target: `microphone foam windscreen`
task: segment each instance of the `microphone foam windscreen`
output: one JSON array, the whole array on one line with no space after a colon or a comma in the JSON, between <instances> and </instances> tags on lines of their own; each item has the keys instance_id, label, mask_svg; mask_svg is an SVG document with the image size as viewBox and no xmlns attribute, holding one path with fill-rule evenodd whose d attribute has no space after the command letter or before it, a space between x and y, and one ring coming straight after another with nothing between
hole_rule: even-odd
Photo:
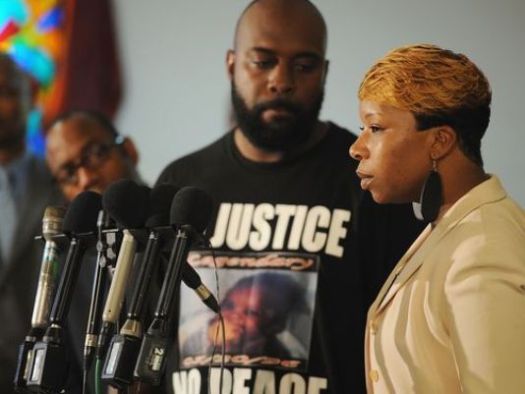
<instances>
[{"instance_id":1,"label":"microphone foam windscreen","mask_svg":"<svg viewBox=\"0 0 525 394\"><path fill-rule=\"evenodd\" d=\"M98 213L102 208L101 199L101 195L93 191L85 191L77 195L77 196L70 204L64 218L63 225L63 231L67 234L77 234L91 232L97 230L97 221Z\"/></svg>"},{"instance_id":2,"label":"microphone foam windscreen","mask_svg":"<svg viewBox=\"0 0 525 394\"><path fill-rule=\"evenodd\" d=\"M170 209L173 198L178 189L173 185L164 183L156 186L150 191L150 212L145 224L147 228L151 228L165 226L170 226Z\"/></svg>"},{"instance_id":3,"label":"microphone foam windscreen","mask_svg":"<svg viewBox=\"0 0 525 394\"><path fill-rule=\"evenodd\" d=\"M107 213L115 220L120 227L130 229L143 227L149 210L149 197L150 189L146 186L142 186L131 180L127 179L122 179L113 183L107 188L102 197L102 204Z\"/></svg>"},{"instance_id":4,"label":"microphone foam windscreen","mask_svg":"<svg viewBox=\"0 0 525 394\"><path fill-rule=\"evenodd\" d=\"M203 232L208 224L211 217L212 207L212 200L208 193L195 187L184 187L177 192L174 197L171 205L170 216L170 224L175 225L190 225L199 232Z\"/></svg>"}]
</instances>

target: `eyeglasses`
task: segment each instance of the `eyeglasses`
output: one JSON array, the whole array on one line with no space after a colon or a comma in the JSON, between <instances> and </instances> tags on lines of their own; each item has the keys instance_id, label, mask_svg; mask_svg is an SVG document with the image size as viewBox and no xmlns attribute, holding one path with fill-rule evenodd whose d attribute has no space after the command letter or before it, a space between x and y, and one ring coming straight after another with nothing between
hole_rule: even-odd
<instances>
[{"instance_id":1,"label":"eyeglasses","mask_svg":"<svg viewBox=\"0 0 525 394\"><path fill-rule=\"evenodd\" d=\"M78 159L74 161L67 163L61 167L55 175L54 178L57 183L63 186L72 186L77 185L79 180L78 173L78 169L82 167L91 170L99 169L108 159L113 149L120 146L124 143L124 137L120 135L117 135L112 143L91 143L83 148Z\"/></svg>"}]
</instances>

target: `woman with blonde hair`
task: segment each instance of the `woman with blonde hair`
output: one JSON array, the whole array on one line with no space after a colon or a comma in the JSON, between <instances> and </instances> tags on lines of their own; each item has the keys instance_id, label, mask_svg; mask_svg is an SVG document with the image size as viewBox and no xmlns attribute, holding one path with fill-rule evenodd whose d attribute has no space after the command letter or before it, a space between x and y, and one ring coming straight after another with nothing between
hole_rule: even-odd
<instances>
[{"instance_id":1,"label":"woman with blonde hair","mask_svg":"<svg viewBox=\"0 0 525 394\"><path fill-rule=\"evenodd\" d=\"M361 180L361 187L369 191L377 203L414 202L416 214L429 224L395 267L369 310L365 345L368 392L373 393L525 393L525 211L509 197L497 177L484 172L480 148L490 117L491 91L486 77L466 56L432 45L421 44L397 48L375 63L367 72L359 90L362 133L350 149L350 155L359 161L357 172Z\"/></svg>"}]
</instances>

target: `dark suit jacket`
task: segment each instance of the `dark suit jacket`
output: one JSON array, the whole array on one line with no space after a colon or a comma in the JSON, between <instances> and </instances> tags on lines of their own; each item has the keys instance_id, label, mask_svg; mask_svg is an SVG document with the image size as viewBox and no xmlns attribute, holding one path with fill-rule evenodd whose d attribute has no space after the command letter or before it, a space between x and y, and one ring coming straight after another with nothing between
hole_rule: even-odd
<instances>
[{"instance_id":1,"label":"dark suit jacket","mask_svg":"<svg viewBox=\"0 0 525 394\"><path fill-rule=\"evenodd\" d=\"M15 243L8 261L0 261L0 324L0 393L13 393L13 379L15 371L18 347L23 341L30 327L30 323L44 243L33 238L41 233L43 213L46 207L62 201L57 187L53 184L51 176L42 160L35 157L31 157L27 179L27 196L24 200L17 228L14 237Z\"/></svg>"}]
</instances>

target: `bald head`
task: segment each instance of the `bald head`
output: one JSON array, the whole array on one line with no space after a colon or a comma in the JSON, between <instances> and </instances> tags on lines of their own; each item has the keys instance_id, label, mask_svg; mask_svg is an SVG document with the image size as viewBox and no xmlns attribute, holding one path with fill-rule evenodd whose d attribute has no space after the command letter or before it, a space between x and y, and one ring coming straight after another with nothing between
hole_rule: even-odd
<instances>
[{"instance_id":1,"label":"bald head","mask_svg":"<svg viewBox=\"0 0 525 394\"><path fill-rule=\"evenodd\" d=\"M301 149L321 137L322 128L318 118L323 99L325 79L328 69L326 54L327 30L323 18L315 6L307 0L258 0L251 3L244 11L238 21L235 34L234 50L229 51L227 57L228 73L232 82L232 102L237 124L237 144L241 153L252 160L267 161L276 161Z\"/></svg>"},{"instance_id":2,"label":"bald head","mask_svg":"<svg viewBox=\"0 0 525 394\"><path fill-rule=\"evenodd\" d=\"M322 51L325 56L327 43L327 28L323 17L320 12L314 4L307 0L254 0L246 7L237 22L234 39L234 49L237 50L239 46L243 44L243 38L255 28L263 29L265 31L272 29L275 35L281 35L283 31L292 32L304 32L304 27L307 26L312 40L318 42Z\"/></svg>"}]
</instances>

